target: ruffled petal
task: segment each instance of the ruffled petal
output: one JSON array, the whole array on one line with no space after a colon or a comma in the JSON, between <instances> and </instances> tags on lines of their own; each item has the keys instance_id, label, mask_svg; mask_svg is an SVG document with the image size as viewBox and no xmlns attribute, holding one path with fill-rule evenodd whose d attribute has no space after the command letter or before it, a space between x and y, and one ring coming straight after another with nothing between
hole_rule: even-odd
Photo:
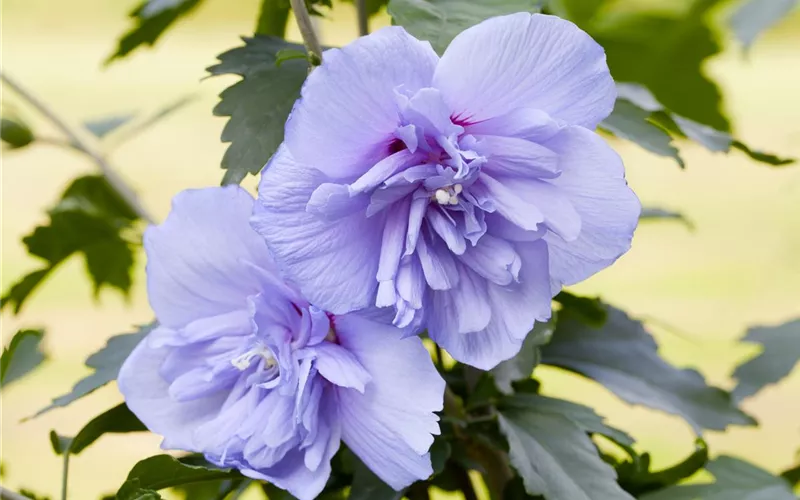
<instances>
[{"instance_id":1,"label":"ruffled petal","mask_svg":"<svg viewBox=\"0 0 800 500\"><path fill-rule=\"evenodd\" d=\"M622 161L616 153L597 134L580 127L569 127L546 143L547 147L557 152L561 157L562 176L551 181L568 199L581 218L581 229L577 239L569 242L557 234L548 233L545 237L549 248L550 271L555 292L563 285L570 285L581 281L610 265L630 248L633 233L638 223L641 207L639 200L626 183Z\"/></svg>"},{"instance_id":2,"label":"ruffled petal","mask_svg":"<svg viewBox=\"0 0 800 500\"><path fill-rule=\"evenodd\" d=\"M342 48L327 50L323 56L323 63L310 74L303 87L301 95L286 125L286 144L298 161L319 169L333 179L359 176L387 155L396 129L401 125L395 89L402 86L404 93L414 93L421 88L429 87L438 58L428 42L422 42L409 35L402 27L387 27L361 38Z\"/></svg>"},{"instance_id":3,"label":"ruffled petal","mask_svg":"<svg viewBox=\"0 0 800 500\"><path fill-rule=\"evenodd\" d=\"M323 377L338 387L351 388L363 393L366 385L370 382L371 376L358 361L353 354L346 349L336 344L329 342L323 342L313 347L316 354L316 368Z\"/></svg>"},{"instance_id":4,"label":"ruffled petal","mask_svg":"<svg viewBox=\"0 0 800 500\"><path fill-rule=\"evenodd\" d=\"M555 119L572 124L593 128L613 110L616 94L616 90L608 69L603 49L587 34L570 22L557 17L538 14L520 13L492 18L462 32L450 44L436 69L433 85L441 90L458 123L474 123L504 115L517 108L527 107L542 110Z\"/></svg>"},{"instance_id":5,"label":"ruffled petal","mask_svg":"<svg viewBox=\"0 0 800 500\"><path fill-rule=\"evenodd\" d=\"M329 180L321 172L296 162L285 147L281 147L270 162L263 174L259 187L259 198L250 223L265 239L277 262L290 281L298 284L305 298L322 309L339 314L366 307L372 304L377 285L376 276L381 249L381 241L385 217L381 213L368 218L362 213L357 213L332 221L327 221L305 210L313 189Z\"/></svg>"},{"instance_id":6,"label":"ruffled petal","mask_svg":"<svg viewBox=\"0 0 800 500\"><path fill-rule=\"evenodd\" d=\"M200 318L219 315L246 308L246 297L263 289L263 273L275 273L274 266L263 240L247 224L253 207L253 198L239 186L222 187L183 191L174 198L171 212L162 225L149 227L144 234L144 245L147 256L147 286L150 303L160 323L169 327L178 328ZM262 272L255 272L253 267L261 268Z\"/></svg>"}]
</instances>

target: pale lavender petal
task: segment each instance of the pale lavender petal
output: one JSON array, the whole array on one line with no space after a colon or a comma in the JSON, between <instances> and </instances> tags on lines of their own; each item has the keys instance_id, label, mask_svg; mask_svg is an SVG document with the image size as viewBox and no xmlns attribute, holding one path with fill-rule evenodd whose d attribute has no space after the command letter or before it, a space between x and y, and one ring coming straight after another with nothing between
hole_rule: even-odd
<instances>
[{"instance_id":1,"label":"pale lavender petal","mask_svg":"<svg viewBox=\"0 0 800 500\"><path fill-rule=\"evenodd\" d=\"M433 339L440 332L449 331L456 332L460 334L484 330L489 323L493 313L489 302L488 291L488 286L485 279L463 265L460 265L459 280L457 284L448 290L436 290L431 292L432 300L430 309L429 332Z\"/></svg>"},{"instance_id":2,"label":"pale lavender petal","mask_svg":"<svg viewBox=\"0 0 800 500\"><path fill-rule=\"evenodd\" d=\"M606 63L604 51L591 37L570 22L557 17L538 14L520 13L492 18L462 32L450 44L436 69L433 85L441 90L454 115L460 123L473 123L504 115L517 108L526 107L544 111L554 118L572 124L593 128L612 111L616 96L616 91Z\"/></svg>"},{"instance_id":3,"label":"pale lavender petal","mask_svg":"<svg viewBox=\"0 0 800 500\"><path fill-rule=\"evenodd\" d=\"M349 186L349 190L351 194L359 193L371 190L385 181L399 170L417 163L416 158L409 150L402 150L385 158L373 166Z\"/></svg>"},{"instance_id":4,"label":"pale lavender petal","mask_svg":"<svg viewBox=\"0 0 800 500\"><path fill-rule=\"evenodd\" d=\"M515 189L515 182L504 182L494 178L485 173L481 173L480 180L491 198L498 213L521 228L528 231L536 231L545 218L535 201L528 198L523 198L521 193Z\"/></svg>"},{"instance_id":5,"label":"pale lavender petal","mask_svg":"<svg viewBox=\"0 0 800 500\"><path fill-rule=\"evenodd\" d=\"M465 128L467 133L475 135L488 135L519 138L535 142L548 140L561 130L565 125L554 120L545 112L539 109L527 107L518 107L505 114L475 123L468 124Z\"/></svg>"},{"instance_id":6,"label":"pale lavender petal","mask_svg":"<svg viewBox=\"0 0 800 500\"><path fill-rule=\"evenodd\" d=\"M558 163L558 156L552 151L538 144L527 140L510 137L486 136L476 136L475 151L487 157L487 163L481 170L495 176L510 176L526 178L552 178L557 176L559 172Z\"/></svg>"},{"instance_id":7,"label":"pale lavender petal","mask_svg":"<svg viewBox=\"0 0 800 500\"><path fill-rule=\"evenodd\" d=\"M330 183L324 183L315 189L312 193L306 206L307 212L321 219L328 221L335 221L344 217L358 212L362 212L367 206L370 200L365 196L352 196L347 185Z\"/></svg>"},{"instance_id":8,"label":"pale lavender petal","mask_svg":"<svg viewBox=\"0 0 800 500\"><path fill-rule=\"evenodd\" d=\"M520 257L512 244L504 240L488 235L484 235L475 246L470 246L463 255L459 256L459 260L485 279L502 286L509 285L518 278L521 265Z\"/></svg>"},{"instance_id":9,"label":"pale lavender petal","mask_svg":"<svg viewBox=\"0 0 800 500\"><path fill-rule=\"evenodd\" d=\"M313 347L317 355L316 362L317 369L322 376L335 385L344 388L351 388L363 393L365 387L371 380L371 376L360 363L356 357L346 349L336 344L329 342L323 342Z\"/></svg>"},{"instance_id":10,"label":"pale lavender petal","mask_svg":"<svg viewBox=\"0 0 800 500\"><path fill-rule=\"evenodd\" d=\"M459 280L458 270L454 258L448 249L442 244L435 242L430 244L425 241L425 237L418 239L417 248L417 254L427 283L434 290L448 290L457 284Z\"/></svg>"},{"instance_id":11,"label":"pale lavender petal","mask_svg":"<svg viewBox=\"0 0 800 500\"><path fill-rule=\"evenodd\" d=\"M457 255L463 254L466 249L466 242L463 236L457 229L452 220L445 217L439 209L432 208L427 211L427 219L431 227L447 245L450 250Z\"/></svg>"}]
</instances>

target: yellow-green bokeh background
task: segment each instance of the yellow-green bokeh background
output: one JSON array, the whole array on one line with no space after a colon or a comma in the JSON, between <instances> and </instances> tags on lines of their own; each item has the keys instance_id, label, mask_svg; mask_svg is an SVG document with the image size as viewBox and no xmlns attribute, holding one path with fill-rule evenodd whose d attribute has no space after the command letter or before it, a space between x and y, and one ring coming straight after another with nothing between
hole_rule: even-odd
<instances>
[{"instance_id":1,"label":"yellow-green bokeh background","mask_svg":"<svg viewBox=\"0 0 800 500\"><path fill-rule=\"evenodd\" d=\"M756 349L734 343L751 324L777 324L800 315L800 166L775 169L753 163L740 154L713 154L692 145L681 145L689 169L681 172L673 162L647 154L629 143L613 142L626 161L630 183L646 204L681 210L695 223L694 232L674 222L646 224L639 228L631 252L611 268L578 287L579 292L597 294L643 318L651 319L664 356L680 365L699 367L712 382L729 388L731 367ZM186 21L168 33L155 50L143 50L104 69L101 64L128 23L125 16L136 0L3 0L2 5L2 67L71 122L136 110L140 116L188 93L199 93L199 99L116 151L111 159L160 220L167 214L171 197L183 188L216 185L222 175L218 164L225 147L218 139L225 119L210 116L218 92L236 79L222 78L200 81L217 54L237 44L239 35L252 31L258 0L209 0ZM45 326L50 362L23 381L3 390L1 440L7 487L27 486L56 497L60 480L60 460L51 453L46 434L51 428L68 435L120 399L114 384L69 407L21 424L19 420L46 405L51 397L67 391L86 371L81 362L108 337L151 319L143 285L143 255L138 256L135 286L127 300L108 290L94 299L79 258L64 265L16 318L2 313L3 344L19 326ZM752 146L800 158L800 16L795 15L757 43L746 57L734 43L706 67L722 86L739 136ZM44 145L2 154L2 288L38 264L26 255L18 239L46 219L44 212L74 175L93 171L93 166L76 154ZM741 456L775 472L792 464L800 444L800 372L743 404L762 423L760 428L739 428L707 435L713 451ZM548 393L593 404L614 424L631 431L644 449L656 451L655 465L666 465L691 449L693 439L687 426L675 418L625 405L595 384L546 368L540 370ZM155 435L107 436L71 462L70 499L89 500L116 489L135 460L158 452ZM320 24L325 43L342 44L355 37L355 20L351 5L338 5L329 19ZM8 91L2 97L47 136L56 133ZM385 17L373 21L373 28L389 22Z\"/></svg>"}]
</instances>

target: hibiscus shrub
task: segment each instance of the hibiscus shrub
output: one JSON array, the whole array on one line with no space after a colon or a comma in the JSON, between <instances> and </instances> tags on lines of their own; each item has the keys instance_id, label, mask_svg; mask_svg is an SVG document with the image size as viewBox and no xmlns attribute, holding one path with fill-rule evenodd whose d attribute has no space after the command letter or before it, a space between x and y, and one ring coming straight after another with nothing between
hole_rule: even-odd
<instances>
[{"instance_id":1,"label":"hibiscus shrub","mask_svg":"<svg viewBox=\"0 0 800 500\"><path fill-rule=\"evenodd\" d=\"M87 131L75 132L7 74L3 83L57 125L70 145L97 163L100 173L75 179L49 213L49 221L22 240L29 252L44 262L6 290L1 303L17 313L59 264L81 253L94 286L129 291L135 248L142 240L147 260L146 281L154 322L113 338L85 362L94 371L38 414L68 405L115 379L125 401L92 419L73 438L50 433L53 450L64 459L63 498L67 496L67 462L106 433L153 432L163 437L162 448L173 452L140 460L111 499L162 499L160 491L173 488L193 500L256 498L422 500L453 492L468 500L793 499L798 468L777 477L743 460L725 456L710 459L704 432L757 424L737 404L789 373L800 356L800 322L752 329L744 340L764 344L764 352L736 369L732 393L708 384L697 371L677 368L663 359L645 324L610 304L563 290L611 265L630 248L634 231L642 218L681 218L680 214L642 206L626 182L623 164L604 136L614 135L684 165L676 139L689 139L715 152L736 149L762 164L783 165L792 161L754 150L732 135L718 86L701 72L701 62L721 49L708 15L718 1L690 0L677 17L619 7L626 2L570 0L392 0L385 6L394 24L369 34L369 18L388 2L355 0L362 36L345 47L322 49L309 16L334 8L330 1L264 0L255 35L221 55L209 73L239 75L242 79L223 92L213 114L227 117L222 185L178 193L167 219L158 225L83 133L102 138L116 128L128 127L126 137L180 107L182 100L139 124L122 117L86 124ZM697 433L694 453L672 466L654 471L649 456L625 431L611 426L590 407L543 394L535 369L548 364L596 381L630 405L642 405L679 416ZM133 23L109 61L151 44L203 0L146 0L132 13ZM2 354L1 382L13 383L44 361L41 330L18 331ZM734 13L729 25L745 45L789 10L793 1L749 0ZM38 138L19 116L3 116L2 139L11 148L32 147ZM304 37L302 46L283 40L291 9ZM237 185L248 175L260 175L257 198ZM678 484L705 468L713 478L698 484ZM3 490L2 498L35 498L34 493Z\"/></svg>"}]
</instances>

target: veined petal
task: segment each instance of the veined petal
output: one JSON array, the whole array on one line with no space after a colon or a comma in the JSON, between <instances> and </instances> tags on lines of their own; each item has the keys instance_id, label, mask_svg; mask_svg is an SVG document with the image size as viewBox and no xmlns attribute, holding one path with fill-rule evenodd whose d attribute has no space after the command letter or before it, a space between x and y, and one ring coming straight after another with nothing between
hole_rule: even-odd
<instances>
[{"instance_id":1,"label":"veined petal","mask_svg":"<svg viewBox=\"0 0 800 500\"><path fill-rule=\"evenodd\" d=\"M286 145L299 162L319 169L333 179L360 176L385 156L394 137L395 130L401 125L394 90L400 85L410 93L429 86L438 57L428 43L417 40L400 27L387 27L361 38L342 48L325 51L322 64L311 73L303 86L301 95L286 124Z\"/></svg>"},{"instance_id":2,"label":"veined petal","mask_svg":"<svg viewBox=\"0 0 800 500\"><path fill-rule=\"evenodd\" d=\"M485 279L502 286L509 285L518 278L521 265L520 257L516 252L512 244L504 240L488 235L484 235L475 246L470 246L464 254L459 256L459 260Z\"/></svg>"},{"instance_id":3,"label":"veined petal","mask_svg":"<svg viewBox=\"0 0 800 500\"><path fill-rule=\"evenodd\" d=\"M542 110L528 107L518 107L505 114L474 123L467 124L465 128L467 133L475 135L488 135L523 139L537 143L548 140L561 130L566 125L555 120Z\"/></svg>"},{"instance_id":4,"label":"veined petal","mask_svg":"<svg viewBox=\"0 0 800 500\"><path fill-rule=\"evenodd\" d=\"M480 181L490 197L498 213L521 228L528 231L537 231L539 225L545 220L544 215L534 201L521 196L514 186L515 182L510 182L509 185L485 173L481 173Z\"/></svg>"},{"instance_id":5,"label":"veined petal","mask_svg":"<svg viewBox=\"0 0 800 500\"><path fill-rule=\"evenodd\" d=\"M459 279L458 284L447 290L437 290L432 292L432 302L429 310L430 318L428 322L429 333L433 339L434 332L449 331L462 334L484 330L490 322L492 315L491 305L489 301L486 279L478 275L470 269L463 265L459 265Z\"/></svg>"},{"instance_id":6,"label":"veined petal","mask_svg":"<svg viewBox=\"0 0 800 500\"><path fill-rule=\"evenodd\" d=\"M527 140L510 137L489 136L476 136L475 150L480 154L486 156L488 160L482 169L494 176L513 176L527 179L536 178L553 178L559 175L558 157L555 153L540 145Z\"/></svg>"},{"instance_id":7,"label":"veined petal","mask_svg":"<svg viewBox=\"0 0 800 500\"><path fill-rule=\"evenodd\" d=\"M355 389L363 394L366 385L371 381L371 377L355 356L346 349L336 344L329 342L322 342L313 348L317 355L316 362L317 369L322 376L336 386Z\"/></svg>"},{"instance_id":8,"label":"veined petal","mask_svg":"<svg viewBox=\"0 0 800 500\"><path fill-rule=\"evenodd\" d=\"M616 90L608 69L603 49L587 34L570 22L554 16L536 14L519 13L489 19L460 33L450 44L436 69L433 86L440 88L458 123L474 123L504 115L517 108L526 107L543 110L555 119L592 129L613 110L616 94Z\"/></svg>"}]
</instances>

